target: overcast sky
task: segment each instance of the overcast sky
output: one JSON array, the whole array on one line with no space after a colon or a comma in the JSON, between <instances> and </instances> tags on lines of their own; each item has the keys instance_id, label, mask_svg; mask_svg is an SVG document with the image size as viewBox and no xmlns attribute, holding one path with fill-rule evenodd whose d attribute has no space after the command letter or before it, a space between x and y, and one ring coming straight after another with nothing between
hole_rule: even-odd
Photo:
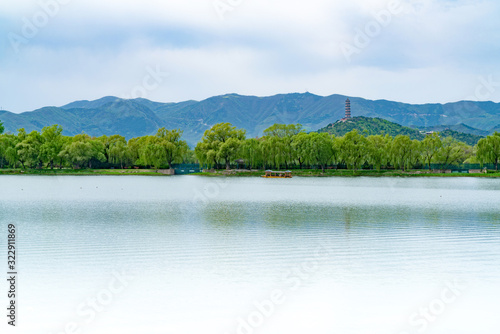
<instances>
[{"instance_id":1,"label":"overcast sky","mask_svg":"<svg viewBox=\"0 0 500 334\"><path fill-rule=\"evenodd\" d=\"M447 102L462 100L500 100L500 1L496 0L382 0L98 0L1 0L0 8L0 108L14 112L30 111L45 106L60 106L76 100L91 100L110 95L122 97L142 97L161 102L174 102L193 99L198 100L228 93L264 96L280 93L309 92L320 95L342 94L370 99L384 99L412 103Z\"/></svg>"}]
</instances>

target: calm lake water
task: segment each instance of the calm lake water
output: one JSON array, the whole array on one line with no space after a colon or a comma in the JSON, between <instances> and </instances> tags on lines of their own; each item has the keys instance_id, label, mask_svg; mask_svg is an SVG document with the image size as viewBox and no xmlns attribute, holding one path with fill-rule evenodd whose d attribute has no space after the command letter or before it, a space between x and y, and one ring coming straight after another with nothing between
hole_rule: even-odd
<instances>
[{"instance_id":1,"label":"calm lake water","mask_svg":"<svg viewBox=\"0 0 500 334\"><path fill-rule=\"evenodd\" d=\"M11 329L2 313L2 333L121 333L223 334L246 333L279 334L284 333L345 334L462 333L499 334L500 324L500 180L472 178L295 178L287 180L252 178L214 178L191 176L162 177L106 176L55 177L33 176L0 176L1 251L5 269L7 224L14 223L18 230L18 327ZM2 305L7 305L7 283L1 284Z\"/></svg>"}]
</instances>

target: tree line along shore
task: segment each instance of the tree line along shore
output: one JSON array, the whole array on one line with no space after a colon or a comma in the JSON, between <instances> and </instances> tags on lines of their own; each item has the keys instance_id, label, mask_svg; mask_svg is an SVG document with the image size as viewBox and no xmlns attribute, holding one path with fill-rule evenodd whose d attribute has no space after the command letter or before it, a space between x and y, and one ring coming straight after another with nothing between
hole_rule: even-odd
<instances>
[{"instance_id":1,"label":"tree line along shore","mask_svg":"<svg viewBox=\"0 0 500 334\"><path fill-rule=\"evenodd\" d=\"M119 135L92 137L84 133L73 136L64 136L62 127L58 125L46 126L40 131L27 132L20 128L16 134L4 133L0 121L0 172L11 173L18 171L35 174L45 170L82 174L89 170L102 170L102 174L124 174L122 170L136 170L125 173L154 173L157 169L170 168L175 164L198 164L206 169L227 170L233 167L249 170L284 169L310 170L301 174L307 175L312 173L310 169L316 169L323 174L342 174L342 168L361 173L367 169L373 174L399 171L406 172L417 169L426 169L430 172L437 167L442 170L464 164L476 164L482 168L486 166L497 171L500 154L500 133L496 132L492 135L482 139L474 147L449 137L441 137L438 132L428 135L422 140L412 139L406 135L376 135L364 136L354 130L340 137L323 132L305 132L300 124L275 124L266 129L261 138L246 138L245 130L236 128L229 123L219 123L206 130L202 138L192 150L183 138L181 130L160 128L156 134L129 139Z\"/></svg>"}]
</instances>

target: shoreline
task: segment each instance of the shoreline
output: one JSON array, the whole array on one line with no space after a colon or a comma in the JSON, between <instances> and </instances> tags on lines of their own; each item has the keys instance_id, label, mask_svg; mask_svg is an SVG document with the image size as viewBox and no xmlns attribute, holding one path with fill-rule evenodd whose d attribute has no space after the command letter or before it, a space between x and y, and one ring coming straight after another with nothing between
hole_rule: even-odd
<instances>
[{"instance_id":1,"label":"shoreline","mask_svg":"<svg viewBox=\"0 0 500 334\"><path fill-rule=\"evenodd\" d=\"M325 170L324 174L321 170L301 169L303 170L293 170L292 175L296 177L361 177L365 176L372 177L463 177L500 178L500 171L491 171L487 173L434 173L423 170L412 170L404 172L400 170L383 170L379 171L373 170ZM61 176L68 175L72 176L113 175L160 176L171 176L152 169L80 169L76 170L72 169L7 169L0 169L0 175L28 175ZM213 177L260 177L264 174L264 170L254 170L250 171L234 170L219 170L209 172L191 173L185 175L191 175Z\"/></svg>"}]
</instances>

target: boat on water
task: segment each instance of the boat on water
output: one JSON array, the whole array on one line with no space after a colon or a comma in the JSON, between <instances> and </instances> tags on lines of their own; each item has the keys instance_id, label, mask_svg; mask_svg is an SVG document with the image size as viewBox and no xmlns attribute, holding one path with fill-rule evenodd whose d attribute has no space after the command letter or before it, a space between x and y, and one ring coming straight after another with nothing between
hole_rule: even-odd
<instances>
[{"instance_id":1,"label":"boat on water","mask_svg":"<svg viewBox=\"0 0 500 334\"><path fill-rule=\"evenodd\" d=\"M265 173L266 174L261 176L263 177L266 178L292 178L292 172L288 170L286 171L278 171L266 170Z\"/></svg>"}]
</instances>

